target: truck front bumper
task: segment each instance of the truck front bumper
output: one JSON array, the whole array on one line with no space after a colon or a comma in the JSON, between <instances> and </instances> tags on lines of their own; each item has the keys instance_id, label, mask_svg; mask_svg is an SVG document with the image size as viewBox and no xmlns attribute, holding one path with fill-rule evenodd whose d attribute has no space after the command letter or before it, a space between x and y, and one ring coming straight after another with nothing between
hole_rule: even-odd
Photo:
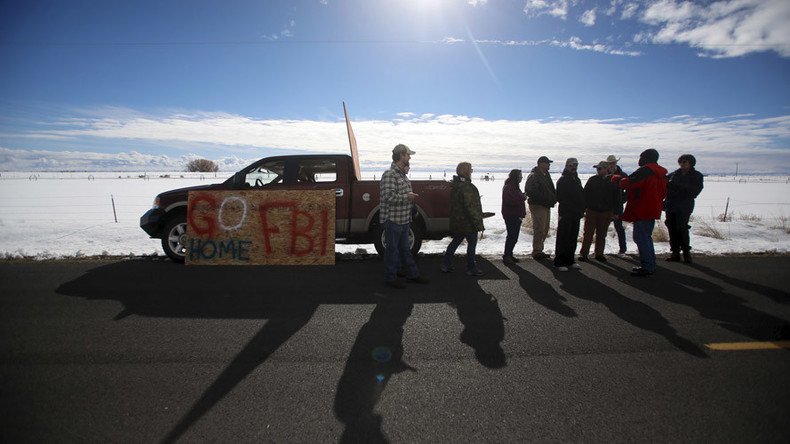
<instances>
[{"instance_id":1,"label":"truck front bumper","mask_svg":"<svg viewBox=\"0 0 790 444\"><path fill-rule=\"evenodd\" d=\"M164 211L158 208L150 208L140 219L140 227L151 237L157 237L163 226L163 217L165 213Z\"/></svg>"}]
</instances>

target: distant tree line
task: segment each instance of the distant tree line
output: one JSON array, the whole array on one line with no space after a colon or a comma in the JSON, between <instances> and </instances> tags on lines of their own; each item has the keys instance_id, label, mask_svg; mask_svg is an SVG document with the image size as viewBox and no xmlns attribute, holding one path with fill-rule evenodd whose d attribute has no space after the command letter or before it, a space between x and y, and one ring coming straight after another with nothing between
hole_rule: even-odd
<instances>
[{"instance_id":1,"label":"distant tree line","mask_svg":"<svg viewBox=\"0 0 790 444\"><path fill-rule=\"evenodd\" d=\"M216 163L210 160L206 159L193 159L187 163L186 168L186 172L218 172L219 167Z\"/></svg>"}]
</instances>

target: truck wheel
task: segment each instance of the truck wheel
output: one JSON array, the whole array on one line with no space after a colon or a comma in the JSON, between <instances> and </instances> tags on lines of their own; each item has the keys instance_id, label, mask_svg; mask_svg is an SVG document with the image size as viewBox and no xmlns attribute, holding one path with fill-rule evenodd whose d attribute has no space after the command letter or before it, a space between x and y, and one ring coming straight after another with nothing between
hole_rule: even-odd
<instances>
[{"instance_id":1,"label":"truck wheel","mask_svg":"<svg viewBox=\"0 0 790 444\"><path fill-rule=\"evenodd\" d=\"M161 241L164 251L169 258L175 262L180 263L185 263L186 243L186 229L187 231L186 214L176 215L165 225L164 236Z\"/></svg>"},{"instance_id":2,"label":"truck wheel","mask_svg":"<svg viewBox=\"0 0 790 444\"><path fill-rule=\"evenodd\" d=\"M415 226L414 222L412 222L409 227L409 244L412 255L416 258L419 251L420 251L423 238L422 232L420 228ZM383 225L377 225L377 232L374 238L374 246L378 254L383 257L386 244Z\"/></svg>"}]
</instances>

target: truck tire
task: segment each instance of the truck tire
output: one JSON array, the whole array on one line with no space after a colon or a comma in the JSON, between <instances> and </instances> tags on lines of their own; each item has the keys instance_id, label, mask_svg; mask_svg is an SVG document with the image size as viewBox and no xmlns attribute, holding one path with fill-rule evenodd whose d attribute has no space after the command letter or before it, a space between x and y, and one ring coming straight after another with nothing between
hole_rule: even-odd
<instances>
[{"instance_id":1,"label":"truck tire","mask_svg":"<svg viewBox=\"0 0 790 444\"><path fill-rule=\"evenodd\" d=\"M177 263L184 263L186 251L186 232L187 226L185 214L180 213L173 216L165 226L162 239L161 238L162 247L166 255L172 260Z\"/></svg>"},{"instance_id":2,"label":"truck tire","mask_svg":"<svg viewBox=\"0 0 790 444\"><path fill-rule=\"evenodd\" d=\"M420 225L413 221L409 227L409 242L412 255L416 258L419 251L420 251L422 242L424 237ZM375 228L374 242L374 246L378 254L383 257L384 255L385 242L383 225L377 224Z\"/></svg>"}]
</instances>

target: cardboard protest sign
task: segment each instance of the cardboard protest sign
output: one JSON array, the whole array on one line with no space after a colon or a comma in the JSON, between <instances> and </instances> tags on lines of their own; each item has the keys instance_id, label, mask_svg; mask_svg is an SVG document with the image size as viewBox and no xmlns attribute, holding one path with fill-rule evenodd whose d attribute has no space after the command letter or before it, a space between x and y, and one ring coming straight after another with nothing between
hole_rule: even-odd
<instances>
[{"instance_id":1,"label":"cardboard protest sign","mask_svg":"<svg viewBox=\"0 0 790 444\"><path fill-rule=\"evenodd\" d=\"M335 190L316 190L312 191L190 191L188 199L186 256L185 264L190 265L330 265L335 263Z\"/></svg>"}]
</instances>

